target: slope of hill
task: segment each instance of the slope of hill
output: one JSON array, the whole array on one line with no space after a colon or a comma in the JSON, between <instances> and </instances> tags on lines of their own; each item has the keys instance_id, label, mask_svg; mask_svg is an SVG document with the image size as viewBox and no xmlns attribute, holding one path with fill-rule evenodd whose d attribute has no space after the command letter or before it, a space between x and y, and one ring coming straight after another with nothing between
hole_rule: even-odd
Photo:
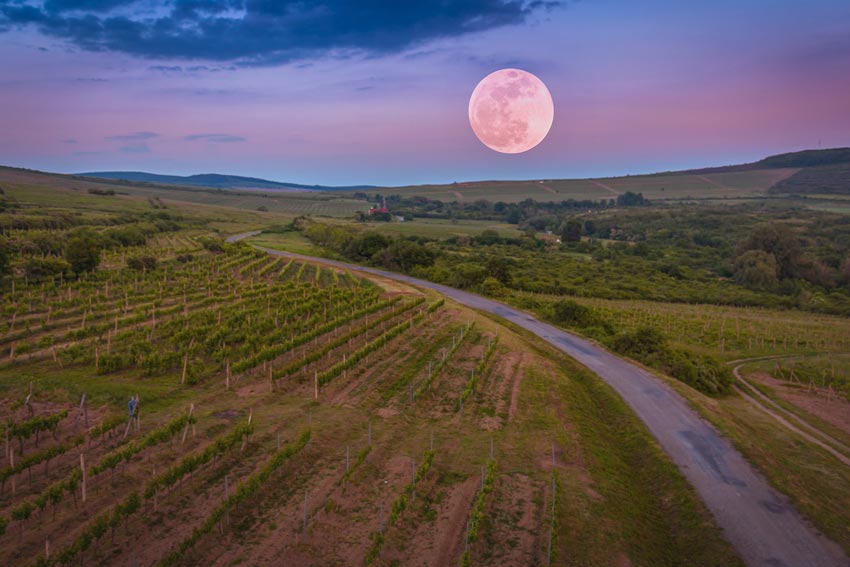
<instances>
[{"instance_id":1,"label":"slope of hill","mask_svg":"<svg viewBox=\"0 0 850 567\"><path fill-rule=\"evenodd\" d=\"M182 185L228 189L267 189L290 190L320 190L324 191L374 189L376 186L346 186L338 187L315 185L308 185L284 182L277 182L259 178L218 174L200 174L188 176L164 175L131 171L108 171L104 172L89 172L77 174L81 176L105 179L164 184Z\"/></svg>"},{"instance_id":2,"label":"slope of hill","mask_svg":"<svg viewBox=\"0 0 850 567\"><path fill-rule=\"evenodd\" d=\"M770 194L813 195L850 195L850 162L846 162L803 168L791 176L775 184L770 190Z\"/></svg>"}]
</instances>

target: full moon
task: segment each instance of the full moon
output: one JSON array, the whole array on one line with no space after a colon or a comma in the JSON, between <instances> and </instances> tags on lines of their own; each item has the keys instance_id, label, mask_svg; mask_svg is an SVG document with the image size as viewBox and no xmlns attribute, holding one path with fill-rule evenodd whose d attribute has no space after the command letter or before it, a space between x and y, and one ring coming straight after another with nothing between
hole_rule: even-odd
<instances>
[{"instance_id":1,"label":"full moon","mask_svg":"<svg viewBox=\"0 0 850 567\"><path fill-rule=\"evenodd\" d=\"M481 142L488 147L498 152L512 154L525 152L537 146L546 136L553 122L554 112L553 100L549 91L543 82L533 74L522 70L509 68L493 72L480 81L472 93L469 103L469 118L472 129Z\"/></svg>"}]
</instances>

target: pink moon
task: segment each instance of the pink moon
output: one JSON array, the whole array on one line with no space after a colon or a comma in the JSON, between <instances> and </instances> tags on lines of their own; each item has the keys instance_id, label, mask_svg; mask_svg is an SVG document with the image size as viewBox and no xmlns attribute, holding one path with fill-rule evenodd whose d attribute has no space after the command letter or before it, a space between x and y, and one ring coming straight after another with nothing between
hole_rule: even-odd
<instances>
[{"instance_id":1,"label":"pink moon","mask_svg":"<svg viewBox=\"0 0 850 567\"><path fill-rule=\"evenodd\" d=\"M469 119L472 129L480 141L488 147L498 152L512 154L522 153L535 147L546 137L552 124L554 115L554 107L551 95L544 83L537 76L522 70L509 68L493 72L480 81L472 93L469 103Z\"/></svg>"}]
</instances>

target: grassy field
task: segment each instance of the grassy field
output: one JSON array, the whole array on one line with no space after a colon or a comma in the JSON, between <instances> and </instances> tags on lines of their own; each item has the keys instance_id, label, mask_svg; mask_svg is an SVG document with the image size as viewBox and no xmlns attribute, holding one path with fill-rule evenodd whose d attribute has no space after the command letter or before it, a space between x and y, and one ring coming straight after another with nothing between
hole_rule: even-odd
<instances>
[{"instance_id":1,"label":"grassy field","mask_svg":"<svg viewBox=\"0 0 850 567\"><path fill-rule=\"evenodd\" d=\"M610 199L628 191L643 193L645 197L654 200L673 200L716 199L764 196L772 185L796 172L796 169L765 169L741 172L710 173L705 175L685 174L663 174L593 179L562 180L502 181L489 181L458 183L447 185L428 185L391 188L385 192L407 195L418 195L445 201L474 201L478 199L486 199L492 201L517 202L530 198L541 201L559 201L569 199Z\"/></svg>"},{"instance_id":2,"label":"grassy field","mask_svg":"<svg viewBox=\"0 0 850 567\"><path fill-rule=\"evenodd\" d=\"M324 251L315 245L298 232L287 232L283 233L264 233L245 240L251 244L263 247L275 249L285 250L299 254L319 256L325 255Z\"/></svg>"},{"instance_id":3,"label":"grassy field","mask_svg":"<svg viewBox=\"0 0 850 567\"><path fill-rule=\"evenodd\" d=\"M402 222L385 222L357 223L352 221L333 219L327 224L342 224L358 228L375 230L381 233L406 237L411 236L435 239L445 239L457 236L479 236L484 230L494 230L503 238L518 238L524 234L515 225L485 220L463 219L438 219L416 218Z\"/></svg>"},{"instance_id":4,"label":"grassy field","mask_svg":"<svg viewBox=\"0 0 850 567\"><path fill-rule=\"evenodd\" d=\"M293 217L303 215L338 217L352 217L356 211L366 211L370 205L364 201L352 199L347 193L335 192L218 190L193 187L161 186L145 184L133 184L104 181L100 182L0 167L0 185L10 196L32 204L56 205L52 199L58 190L62 195L63 203L73 207L79 206L107 211L120 211L130 209L144 208L149 199L158 199L166 204L170 203L188 212L194 210L196 215L209 218L211 214L237 211L256 212L255 218L265 222L276 216ZM90 195L89 190L117 192L115 196Z\"/></svg>"},{"instance_id":5,"label":"grassy field","mask_svg":"<svg viewBox=\"0 0 850 567\"><path fill-rule=\"evenodd\" d=\"M630 331L646 326L654 327L662 332L671 343L705 353L727 361L748 358L817 352L840 352L850 350L850 318L794 311L699 304L669 303L653 301L627 300L608 300L595 298L571 297L575 301L591 308L597 313L615 324L619 330ZM518 297L554 302L561 297L519 292Z\"/></svg>"}]
</instances>

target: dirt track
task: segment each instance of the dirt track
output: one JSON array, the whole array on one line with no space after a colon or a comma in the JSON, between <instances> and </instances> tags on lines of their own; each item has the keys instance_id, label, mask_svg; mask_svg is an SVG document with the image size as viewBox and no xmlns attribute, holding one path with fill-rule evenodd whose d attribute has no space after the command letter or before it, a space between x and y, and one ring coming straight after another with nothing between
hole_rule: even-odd
<instances>
[{"instance_id":1,"label":"dirt track","mask_svg":"<svg viewBox=\"0 0 850 567\"><path fill-rule=\"evenodd\" d=\"M795 511L786 498L772 489L762 475L755 470L730 443L688 406L687 402L660 380L641 368L623 360L592 343L540 321L525 312L477 295L399 274L330 260L299 255L262 248L270 254L302 259L373 274L437 291L466 306L499 316L533 333L581 363L601 377L626 401L700 495L726 536L747 564L753 566L786 567L843 566L850 562L840 547L818 533ZM231 242L252 235L248 233L228 238Z\"/></svg>"}]
</instances>

